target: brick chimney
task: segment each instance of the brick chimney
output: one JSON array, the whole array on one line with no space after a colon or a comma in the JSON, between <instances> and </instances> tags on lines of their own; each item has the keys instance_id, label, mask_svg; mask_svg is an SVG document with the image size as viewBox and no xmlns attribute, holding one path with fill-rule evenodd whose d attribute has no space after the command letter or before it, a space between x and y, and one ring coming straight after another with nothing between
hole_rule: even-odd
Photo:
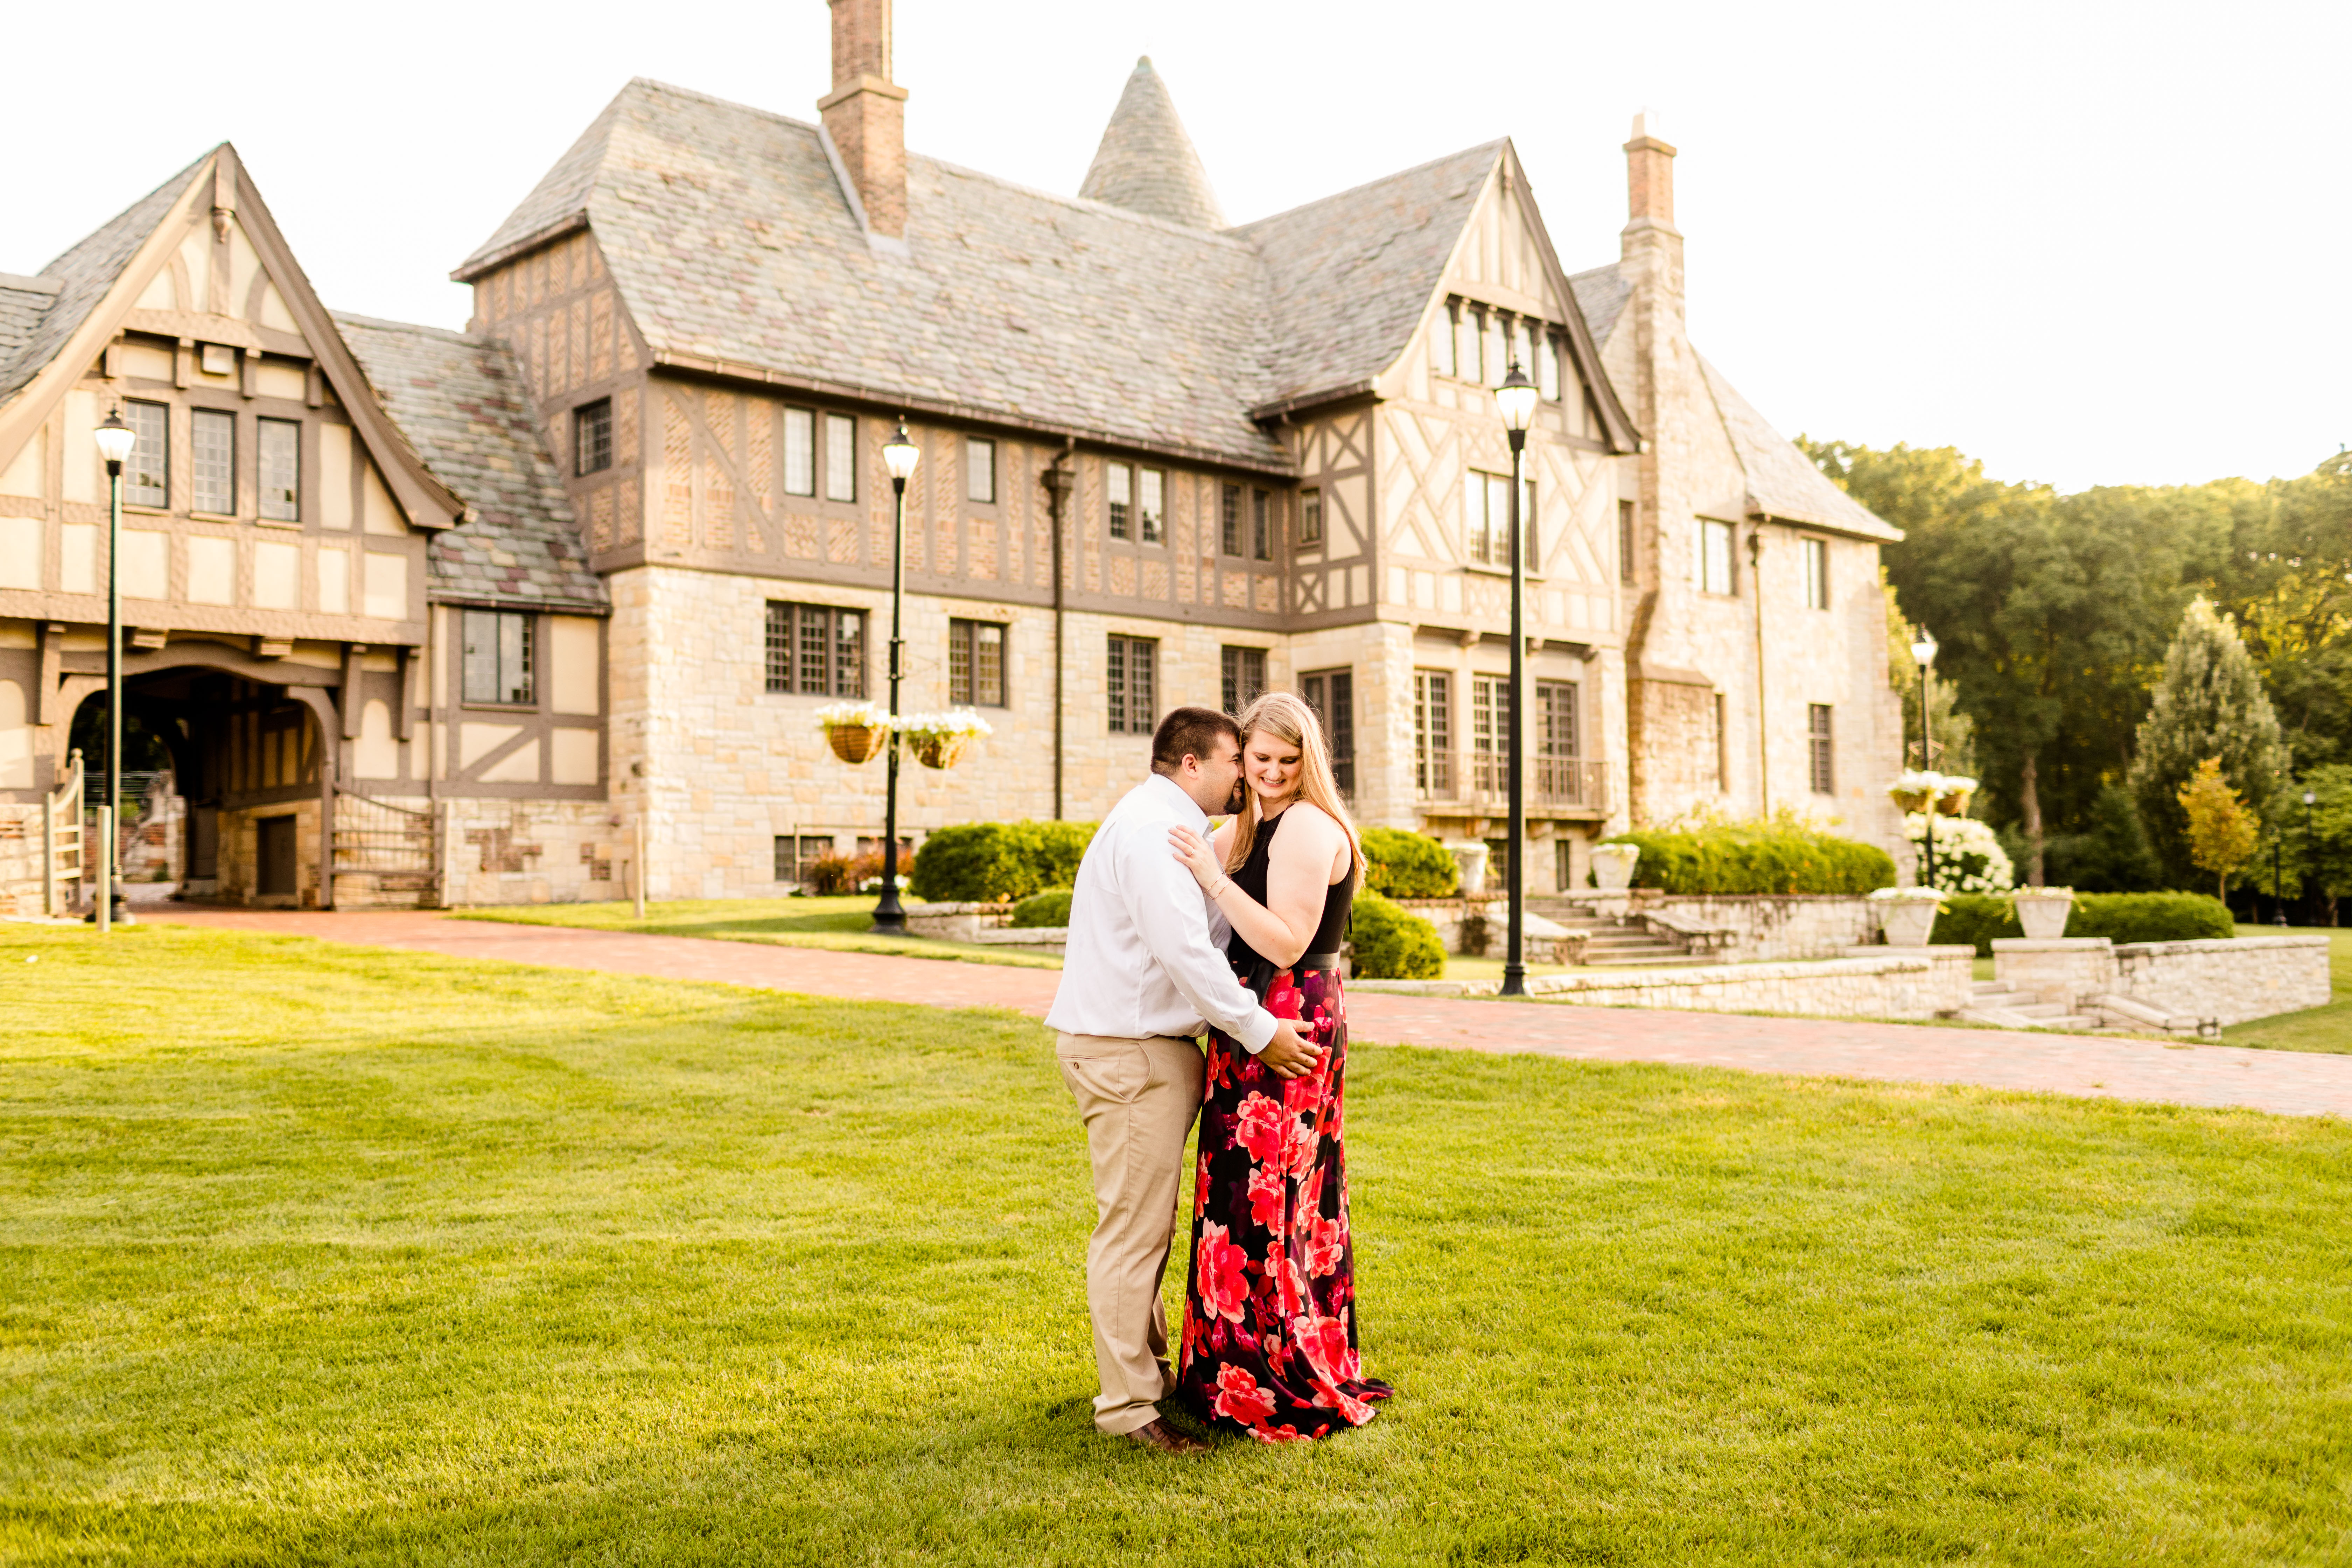
<instances>
[{"instance_id":1,"label":"brick chimney","mask_svg":"<svg viewBox=\"0 0 2352 1568\"><path fill-rule=\"evenodd\" d=\"M891 0L830 0L834 88L819 103L821 121L856 190L869 232L893 239L904 238L907 212L903 109L908 91L891 82Z\"/></svg>"},{"instance_id":2,"label":"brick chimney","mask_svg":"<svg viewBox=\"0 0 2352 1568\"><path fill-rule=\"evenodd\" d=\"M1673 163L1677 149L1654 134L1654 116L1646 110L1633 117L1631 140L1622 147L1627 158L1629 190L1629 222L1621 233L1621 260L1626 271L1633 274L1637 287L1647 284L1656 305L1681 318L1684 296L1683 237L1674 225Z\"/></svg>"}]
</instances>

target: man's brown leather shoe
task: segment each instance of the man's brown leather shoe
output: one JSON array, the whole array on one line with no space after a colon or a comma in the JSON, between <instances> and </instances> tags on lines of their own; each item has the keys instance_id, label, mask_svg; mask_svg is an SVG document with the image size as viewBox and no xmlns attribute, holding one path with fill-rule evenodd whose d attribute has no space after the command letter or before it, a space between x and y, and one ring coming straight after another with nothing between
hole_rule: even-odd
<instances>
[{"instance_id":1,"label":"man's brown leather shoe","mask_svg":"<svg viewBox=\"0 0 2352 1568\"><path fill-rule=\"evenodd\" d=\"M1210 1445L1180 1433L1165 1421L1158 1418L1124 1435L1128 1439L1143 1447L1173 1456L1188 1456L1209 1452Z\"/></svg>"}]
</instances>

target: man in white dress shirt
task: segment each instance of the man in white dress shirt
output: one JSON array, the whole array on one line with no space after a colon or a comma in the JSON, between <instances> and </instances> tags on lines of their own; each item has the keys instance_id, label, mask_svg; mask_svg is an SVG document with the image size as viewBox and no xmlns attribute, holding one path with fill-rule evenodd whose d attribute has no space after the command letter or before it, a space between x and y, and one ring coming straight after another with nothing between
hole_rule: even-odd
<instances>
[{"instance_id":1,"label":"man in white dress shirt","mask_svg":"<svg viewBox=\"0 0 2352 1568\"><path fill-rule=\"evenodd\" d=\"M1182 1150L1203 1096L1204 1060L1197 1040L1206 1024L1223 1031L1285 1079L1312 1069L1321 1053L1286 1020L1275 1018L1234 976L1222 949L1229 928L1170 847L1168 829L1179 824L1208 837L1208 814L1231 812L1241 776L1241 735L1230 716L1208 709L1179 708L1166 716L1153 736L1152 776L1124 797L1097 830L1076 878L1061 982L1046 1024L1057 1032L1057 1060L1087 1128L1098 1216L1087 1252L1088 1302L1102 1392L1093 1403L1097 1427L1165 1453L1197 1453L1205 1446L1162 1423L1155 1404L1174 1387L1160 1287L1177 1224Z\"/></svg>"}]
</instances>

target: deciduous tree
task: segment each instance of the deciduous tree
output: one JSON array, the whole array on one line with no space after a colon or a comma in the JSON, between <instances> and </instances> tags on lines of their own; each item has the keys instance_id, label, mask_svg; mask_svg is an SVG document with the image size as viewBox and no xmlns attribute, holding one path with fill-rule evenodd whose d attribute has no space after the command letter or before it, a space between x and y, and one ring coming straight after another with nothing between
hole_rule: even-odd
<instances>
[{"instance_id":1,"label":"deciduous tree","mask_svg":"<svg viewBox=\"0 0 2352 1568\"><path fill-rule=\"evenodd\" d=\"M2151 706L2138 728L2129 779L2158 857L2177 871L2193 859L2182 805L2183 791L2209 759L2260 818L2275 818L2277 797L2286 783L2289 761L2276 719L2255 668L2232 624L2200 595L2186 610L2166 658Z\"/></svg>"},{"instance_id":2,"label":"deciduous tree","mask_svg":"<svg viewBox=\"0 0 2352 1568\"><path fill-rule=\"evenodd\" d=\"M2185 837L2192 863L2218 876L2218 895L2226 900L2228 878L2252 856L2261 833L2261 820L2224 779L2220 758L2207 758L2199 763L2190 780L2178 791L2176 799L2185 819Z\"/></svg>"}]
</instances>

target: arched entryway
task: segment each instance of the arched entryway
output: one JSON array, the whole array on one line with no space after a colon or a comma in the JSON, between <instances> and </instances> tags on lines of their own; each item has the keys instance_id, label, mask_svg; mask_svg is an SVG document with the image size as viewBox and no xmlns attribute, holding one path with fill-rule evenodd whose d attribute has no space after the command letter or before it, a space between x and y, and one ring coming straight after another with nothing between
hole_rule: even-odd
<instances>
[{"instance_id":1,"label":"arched entryway","mask_svg":"<svg viewBox=\"0 0 2352 1568\"><path fill-rule=\"evenodd\" d=\"M170 873L186 897L263 907L331 908L341 668L257 658L231 648L188 643L135 655L124 660L125 768L168 759L178 818L168 857ZM102 677L69 677L63 694L82 730L100 731L106 699ZM102 790L103 744L84 745L95 800ZM135 819L126 811L125 834L132 832Z\"/></svg>"}]
</instances>

